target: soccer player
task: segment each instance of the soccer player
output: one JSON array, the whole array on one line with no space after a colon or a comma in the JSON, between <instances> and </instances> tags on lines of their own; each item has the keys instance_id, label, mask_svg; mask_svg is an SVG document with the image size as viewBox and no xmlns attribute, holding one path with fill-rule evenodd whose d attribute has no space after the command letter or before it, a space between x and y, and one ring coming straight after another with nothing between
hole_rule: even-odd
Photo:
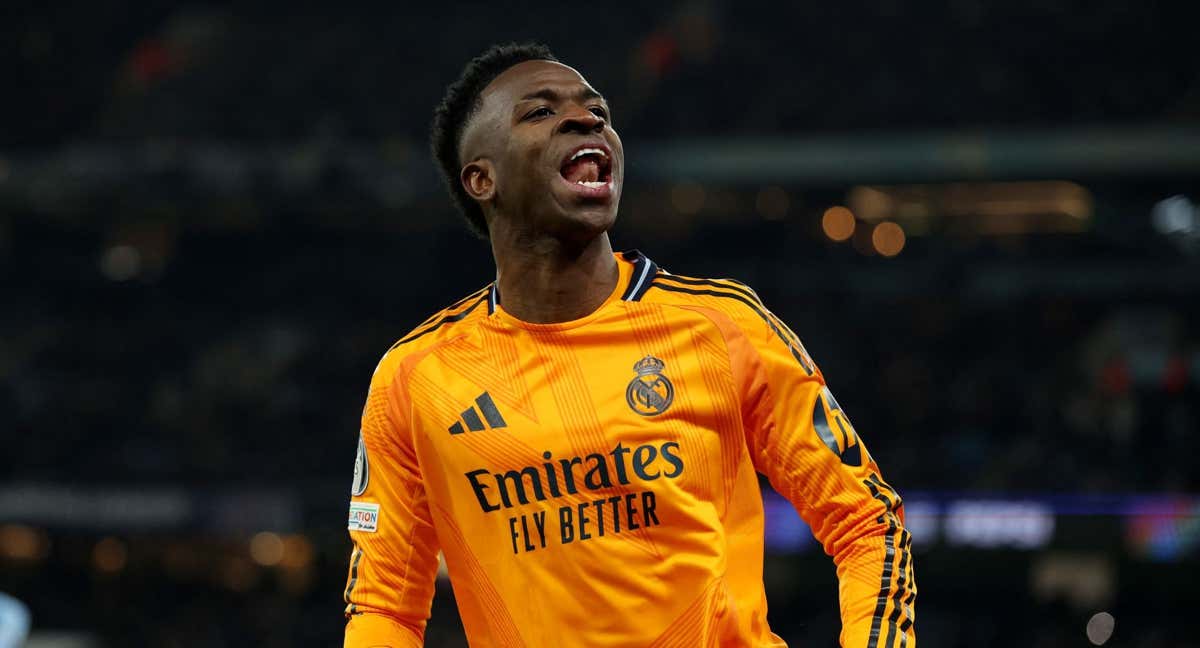
<instances>
[{"instance_id":1,"label":"soccer player","mask_svg":"<svg viewBox=\"0 0 1200 648\"><path fill-rule=\"evenodd\" d=\"M750 288L733 280L692 278L669 273L638 252L613 253L607 233L615 220L626 164L609 105L576 70L558 62L544 46L494 46L468 64L436 110L431 143L454 200L474 229L490 239L497 268L497 280L427 319L388 350L374 372L362 419L349 519L353 545L346 588L346 647L421 646L441 551L471 646L615 647L784 646L768 626L763 579L763 510L757 473L792 502L838 567L843 645L864 648L915 647L913 564L899 496L887 483L797 336L768 310Z\"/></svg>"}]
</instances>

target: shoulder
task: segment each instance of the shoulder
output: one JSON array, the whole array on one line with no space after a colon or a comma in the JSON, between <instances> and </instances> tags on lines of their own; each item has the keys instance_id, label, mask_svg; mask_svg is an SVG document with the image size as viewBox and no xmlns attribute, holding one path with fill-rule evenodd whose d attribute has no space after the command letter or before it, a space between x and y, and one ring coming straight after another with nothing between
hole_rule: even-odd
<instances>
[{"instance_id":1,"label":"shoulder","mask_svg":"<svg viewBox=\"0 0 1200 648\"><path fill-rule=\"evenodd\" d=\"M735 279L723 278L703 278L675 274L659 270L644 297L644 301L668 304L704 311L712 318L720 318L734 326L759 350L776 349L794 357L811 376L816 367L796 334L781 320L769 310L751 287Z\"/></svg>"},{"instance_id":2,"label":"shoulder","mask_svg":"<svg viewBox=\"0 0 1200 648\"><path fill-rule=\"evenodd\" d=\"M434 313L395 342L384 354L375 371L373 382L381 380L389 381L404 364L421 356L441 343L463 333L480 320L487 317L492 307L493 285L489 284Z\"/></svg>"},{"instance_id":3,"label":"shoulder","mask_svg":"<svg viewBox=\"0 0 1200 648\"><path fill-rule=\"evenodd\" d=\"M768 323L773 317L754 290L745 283L729 278L705 278L676 274L659 269L650 284L642 301L672 305L701 307L718 312L738 323L743 328L757 328Z\"/></svg>"}]
</instances>

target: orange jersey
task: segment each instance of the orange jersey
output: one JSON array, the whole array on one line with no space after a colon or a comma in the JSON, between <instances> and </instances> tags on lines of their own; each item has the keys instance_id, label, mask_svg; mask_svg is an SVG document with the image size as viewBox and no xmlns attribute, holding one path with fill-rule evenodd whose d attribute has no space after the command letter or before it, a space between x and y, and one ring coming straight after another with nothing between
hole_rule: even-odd
<instances>
[{"instance_id":1,"label":"orange jersey","mask_svg":"<svg viewBox=\"0 0 1200 648\"><path fill-rule=\"evenodd\" d=\"M915 647L913 565L899 497L886 481L797 337L742 283L672 276L638 253L617 254L621 280L607 302L582 320L551 324L527 324L507 314L493 285L428 319L389 350L374 373L365 407L349 519L353 546L346 589L346 647L421 646L442 551L469 642L473 647L784 646L768 627L763 578L763 510L757 472L793 503L837 565L844 647Z\"/></svg>"}]
</instances>

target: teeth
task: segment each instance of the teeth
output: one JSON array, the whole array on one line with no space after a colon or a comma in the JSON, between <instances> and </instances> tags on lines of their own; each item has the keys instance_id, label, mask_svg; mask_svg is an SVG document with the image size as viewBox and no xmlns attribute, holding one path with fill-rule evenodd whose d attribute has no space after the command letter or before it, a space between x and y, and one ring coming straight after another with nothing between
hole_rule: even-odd
<instances>
[{"instance_id":1,"label":"teeth","mask_svg":"<svg viewBox=\"0 0 1200 648\"><path fill-rule=\"evenodd\" d=\"M603 158L607 158L607 157L603 150L596 148L586 148L578 151L572 156L571 161L575 160L582 156L590 154L594 154L598 155Z\"/></svg>"},{"instance_id":2,"label":"teeth","mask_svg":"<svg viewBox=\"0 0 1200 648\"><path fill-rule=\"evenodd\" d=\"M581 180L575 183L590 188L598 188L603 187L607 185L606 181L599 181L590 182Z\"/></svg>"}]
</instances>

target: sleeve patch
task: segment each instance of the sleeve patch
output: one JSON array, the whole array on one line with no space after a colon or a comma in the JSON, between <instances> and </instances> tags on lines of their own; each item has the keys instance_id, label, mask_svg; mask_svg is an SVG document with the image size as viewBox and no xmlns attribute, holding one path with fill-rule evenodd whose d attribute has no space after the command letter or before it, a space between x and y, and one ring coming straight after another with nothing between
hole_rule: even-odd
<instances>
[{"instance_id":1,"label":"sleeve patch","mask_svg":"<svg viewBox=\"0 0 1200 648\"><path fill-rule=\"evenodd\" d=\"M862 466L862 447L852 426L830 391L826 385L815 401L813 413L813 427L826 447L841 459L842 463L855 467ZM832 417L833 425L826 413L827 404ZM840 435L840 445L838 440Z\"/></svg>"},{"instance_id":2,"label":"sleeve patch","mask_svg":"<svg viewBox=\"0 0 1200 648\"><path fill-rule=\"evenodd\" d=\"M351 502L350 506L348 524L348 530L372 533L377 532L380 510L379 504L364 502Z\"/></svg>"},{"instance_id":3,"label":"sleeve patch","mask_svg":"<svg viewBox=\"0 0 1200 648\"><path fill-rule=\"evenodd\" d=\"M360 432L354 468L352 488L352 496L360 496L364 494L367 488L369 480L369 466L367 453L361 432Z\"/></svg>"}]
</instances>

